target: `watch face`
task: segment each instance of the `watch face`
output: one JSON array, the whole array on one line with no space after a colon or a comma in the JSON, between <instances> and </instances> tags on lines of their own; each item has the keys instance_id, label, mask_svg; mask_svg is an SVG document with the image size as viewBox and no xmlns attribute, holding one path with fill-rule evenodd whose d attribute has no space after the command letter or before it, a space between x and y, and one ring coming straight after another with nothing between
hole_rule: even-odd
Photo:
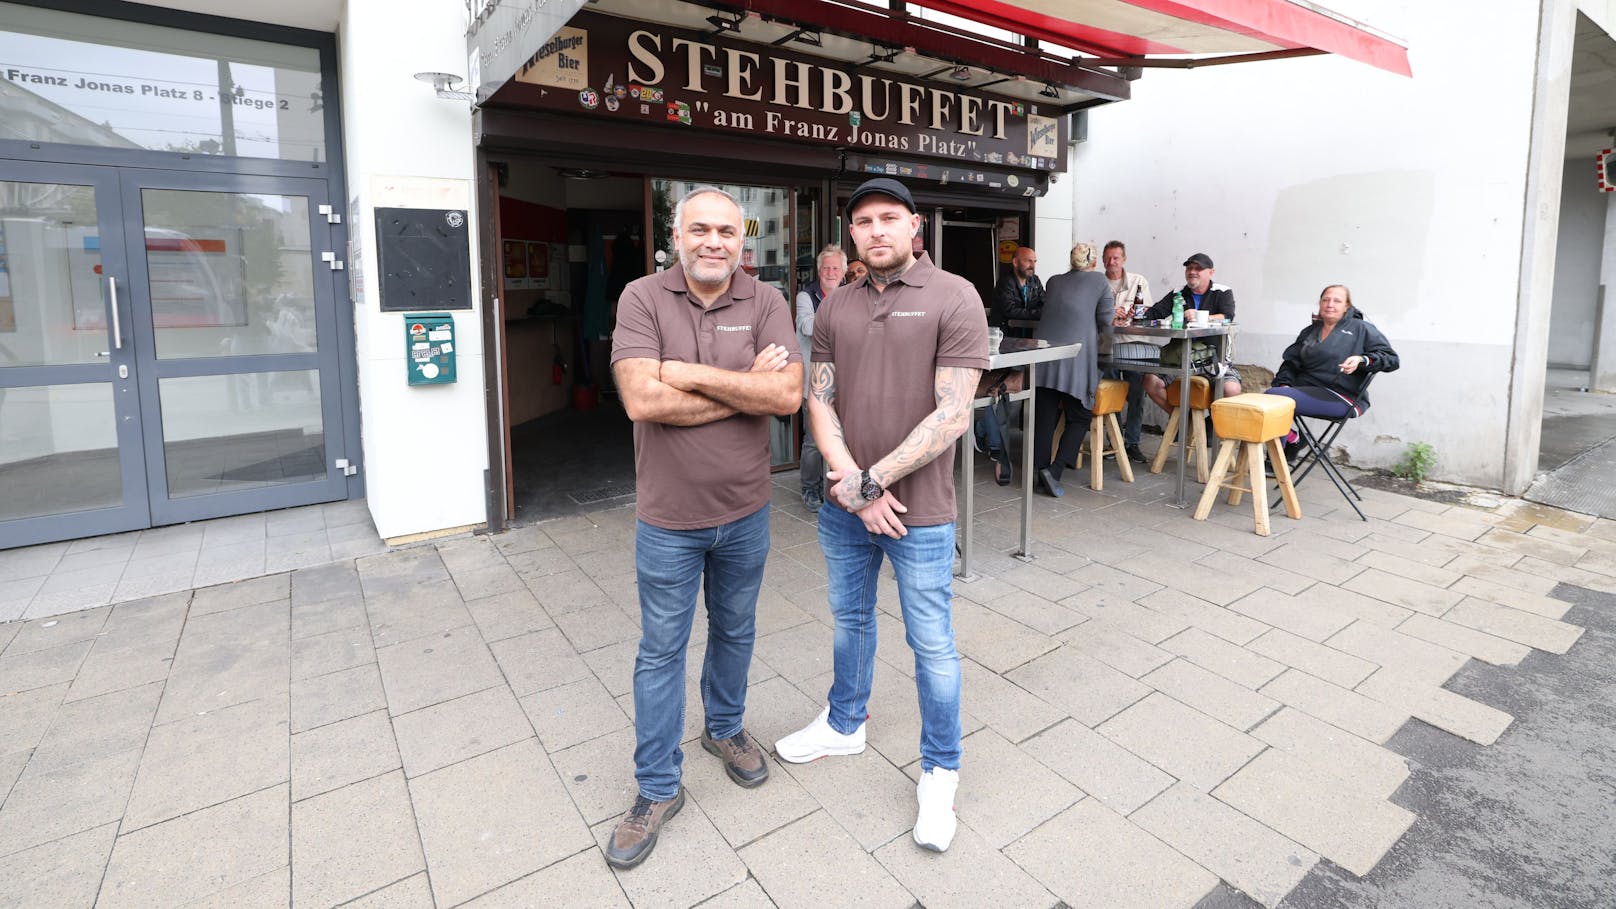
<instances>
[{"instance_id":1,"label":"watch face","mask_svg":"<svg viewBox=\"0 0 1616 909\"><path fill-rule=\"evenodd\" d=\"M882 486L871 478L866 473L861 483L860 494L866 500L871 501L881 497L884 491Z\"/></svg>"}]
</instances>

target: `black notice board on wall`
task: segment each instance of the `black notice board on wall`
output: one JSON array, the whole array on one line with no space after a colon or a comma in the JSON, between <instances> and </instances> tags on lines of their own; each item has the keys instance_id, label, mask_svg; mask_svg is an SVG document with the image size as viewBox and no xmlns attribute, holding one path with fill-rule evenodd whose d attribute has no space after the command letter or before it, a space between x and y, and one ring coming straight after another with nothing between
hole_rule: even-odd
<instances>
[{"instance_id":1,"label":"black notice board on wall","mask_svg":"<svg viewBox=\"0 0 1616 909\"><path fill-rule=\"evenodd\" d=\"M467 212L462 210L379 208L375 210L379 272L378 288L381 312L471 309L469 228Z\"/></svg>"}]
</instances>

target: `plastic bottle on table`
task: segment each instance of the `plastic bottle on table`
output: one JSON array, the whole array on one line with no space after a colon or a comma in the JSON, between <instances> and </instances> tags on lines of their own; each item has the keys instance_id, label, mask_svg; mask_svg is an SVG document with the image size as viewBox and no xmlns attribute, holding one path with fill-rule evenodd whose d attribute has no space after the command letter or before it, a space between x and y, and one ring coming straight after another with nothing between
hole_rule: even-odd
<instances>
[{"instance_id":1,"label":"plastic bottle on table","mask_svg":"<svg viewBox=\"0 0 1616 909\"><path fill-rule=\"evenodd\" d=\"M1171 318L1171 328L1176 329L1181 329L1185 327L1185 321L1184 317L1185 305L1181 292L1174 292L1173 303Z\"/></svg>"}]
</instances>

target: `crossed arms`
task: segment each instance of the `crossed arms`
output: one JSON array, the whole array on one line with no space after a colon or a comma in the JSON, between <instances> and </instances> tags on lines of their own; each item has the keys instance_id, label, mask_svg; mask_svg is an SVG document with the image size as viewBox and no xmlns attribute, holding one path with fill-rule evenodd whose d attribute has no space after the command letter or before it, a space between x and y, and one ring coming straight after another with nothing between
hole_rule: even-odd
<instances>
[{"instance_id":1,"label":"crossed arms","mask_svg":"<svg viewBox=\"0 0 1616 909\"><path fill-rule=\"evenodd\" d=\"M613 374L630 420L681 426L696 426L716 421L739 413L757 415L787 415L798 409L802 385L802 365L788 363L789 351L772 343L759 352L747 371L727 370L701 364L649 358L626 358L613 364Z\"/></svg>"}]
</instances>

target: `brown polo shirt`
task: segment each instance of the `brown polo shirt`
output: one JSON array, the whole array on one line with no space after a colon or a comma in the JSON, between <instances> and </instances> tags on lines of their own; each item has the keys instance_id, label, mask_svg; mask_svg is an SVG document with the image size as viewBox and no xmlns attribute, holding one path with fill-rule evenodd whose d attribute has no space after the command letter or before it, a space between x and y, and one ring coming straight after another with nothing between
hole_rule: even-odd
<instances>
[{"instance_id":1,"label":"brown polo shirt","mask_svg":"<svg viewBox=\"0 0 1616 909\"><path fill-rule=\"evenodd\" d=\"M738 414L704 425L685 427L642 421L634 423L637 517L649 524L675 531L719 526L758 511L770 498L769 416ZM681 361L746 372L759 351L773 342L790 351L789 362L802 362L786 300L778 290L737 269L727 292L707 309L689 292L681 265L669 270L637 279L626 286L619 300L611 361L633 358Z\"/></svg>"},{"instance_id":2,"label":"brown polo shirt","mask_svg":"<svg viewBox=\"0 0 1616 909\"><path fill-rule=\"evenodd\" d=\"M922 253L905 274L880 294L867 279L838 289L825 299L816 313L812 360L835 364L835 406L850 452L861 468L868 468L891 452L935 407L935 370L940 367L988 368L987 327L981 296L967 280L939 269ZM944 524L956 520L953 446L941 455L892 486L892 494L909 509L901 518L908 527Z\"/></svg>"}]
</instances>

